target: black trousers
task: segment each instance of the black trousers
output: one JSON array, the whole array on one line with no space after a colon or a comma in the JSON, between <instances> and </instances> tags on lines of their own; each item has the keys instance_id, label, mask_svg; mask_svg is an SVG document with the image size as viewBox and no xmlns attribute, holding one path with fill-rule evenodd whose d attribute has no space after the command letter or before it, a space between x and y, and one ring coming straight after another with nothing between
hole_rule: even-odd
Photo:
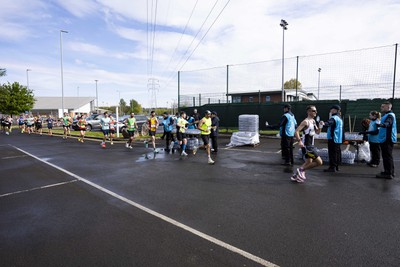
<instances>
[{"instance_id":1,"label":"black trousers","mask_svg":"<svg viewBox=\"0 0 400 267\"><path fill-rule=\"evenodd\" d=\"M340 164L341 160L341 150L340 145L342 144L337 143L335 143L332 139L328 140L328 146L329 164L329 168L334 169L338 169L338 165Z\"/></svg>"},{"instance_id":2,"label":"black trousers","mask_svg":"<svg viewBox=\"0 0 400 267\"><path fill-rule=\"evenodd\" d=\"M381 152L380 143L369 142L370 146L371 159L369 163L371 164L378 165L380 164L380 156Z\"/></svg>"},{"instance_id":3,"label":"black trousers","mask_svg":"<svg viewBox=\"0 0 400 267\"><path fill-rule=\"evenodd\" d=\"M212 147L214 150L214 152L218 152L218 136L210 134L212 135L210 135Z\"/></svg>"},{"instance_id":4,"label":"black trousers","mask_svg":"<svg viewBox=\"0 0 400 267\"><path fill-rule=\"evenodd\" d=\"M382 154L382 158L384 169L384 173L390 175L394 175L394 165L392 153L394 144L390 141L387 141L383 143L380 143L381 152Z\"/></svg>"},{"instance_id":5,"label":"black trousers","mask_svg":"<svg viewBox=\"0 0 400 267\"><path fill-rule=\"evenodd\" d=\"M286 162L284 163L289 163L293 164L293 142L294 138L293 137L283 136L281 138L281 147L282 159Z\"/></svg>"},{"instance_id":6,"label":"black trousers","mask_svg":"<svg viewBox=\"0 0 400 267\"><path fill-rule=\"evenodd\" d=\"M166 139L166 150L169 151L169 147L172 139L173 139L173 134L170 132L164 132L164 135Z\"/></svg>"}]
</instances>

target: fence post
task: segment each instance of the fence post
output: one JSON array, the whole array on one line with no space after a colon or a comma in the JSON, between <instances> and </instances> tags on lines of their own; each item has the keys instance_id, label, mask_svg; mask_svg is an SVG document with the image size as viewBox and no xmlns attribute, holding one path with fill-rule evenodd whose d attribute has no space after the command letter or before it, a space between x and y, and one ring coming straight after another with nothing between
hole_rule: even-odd
<instances>
[{"instance_id":1,"label":"fence post","mask_svg":"<svg viewBox=\"0 0 400 267\"><path fill-rule=\"evenodd\" d=\"M178 71L178 106L177 104L178 111L179 113L180 107L180 71Z\"/></svg>"},{"instance_id":2,"label":"fence post","mask_svg":"<svg viewBox=\"0 0 400 267\"><path fill-rule=\"evenodd\" d=\"M195 97L193 97L193 107L195 107L196 106Z\"/></svg>"},{"instance_id":3,"label":"fence post","mask_svg":"<svg viewBox=\"0 0 400 267\"><path fill-rule=\"evenodd\" d=\"M395 93L396 77L396 73L397 57L397 49L398 45L396 42L395 47L395 53L394 68L393 83L393 91L392 96L393 102L395 97Z\"/></svg>"},{"instance_id":4,"label":"fence post","mask_svg":"<svg viewBox=\"0 0 400 267\"><path fill-rule=\"evenodd\" d=\"M298 68L299 60L299 56L297 56L296 71L296 85L295 83L296 89L296 101L300 101L298 99Z\"/></svg>"},{"instance_id":5,"label":"fence post","mask_svg":"<svg viewBox=\"0 0 400 267\"><path fill-rule=\"evenodd\" d=\"M225 66L227 67L226 72L226 103L228 103L229 86L229 65Z\"/></svg>"},{"instance_id":6,"label":"fence post","mask_svg":"<svg viewBox=\"0 0 400 267\"><path fill-rule=\"evenodd\" d=\"M199 94L199 106L201 106L201 94Z\"/></svg>"},{"instance_id":7,"label":"fence post","mask_svg":"<svg viewBox=\"0 0 400 267\"><path fill-rule=\"evenodd\" d=\"M339 102L341 102L342 86L340 85L339 99Z\"/></svg>"}]
</instances>

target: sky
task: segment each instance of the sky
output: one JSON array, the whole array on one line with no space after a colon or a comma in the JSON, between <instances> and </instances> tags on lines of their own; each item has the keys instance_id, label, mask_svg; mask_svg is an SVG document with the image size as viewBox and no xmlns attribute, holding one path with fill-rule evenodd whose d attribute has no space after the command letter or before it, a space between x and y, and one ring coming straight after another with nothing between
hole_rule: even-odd
<instances>
[{"instance_id":1,"label":"sky","mask_svg":"<svg viewBox=\"0 0 400 267\"><path fill-rule=\"evenodd\" d=\"M0 0L0 68L7 68L7 76L0 78L0 83L16 81L24 85L28 83L36 96L62 96L61 61L63 65L63 84L64 96L96 96L96 79L98 96L100 106L116 105L122 97L125 101L135 98L143 107L154 107L154 91L158 107L170 106L177 101L177 73L229 65L278 59L282 58L282 29L279 24L282 18L289 24L285 34L285 57L316 54L392 45L400 41L400 0L382 0L378 1L362 0L277 1L263 0L11 0ZM204 93L198 89L190 93Z\"/></svg>"}]
</instances>

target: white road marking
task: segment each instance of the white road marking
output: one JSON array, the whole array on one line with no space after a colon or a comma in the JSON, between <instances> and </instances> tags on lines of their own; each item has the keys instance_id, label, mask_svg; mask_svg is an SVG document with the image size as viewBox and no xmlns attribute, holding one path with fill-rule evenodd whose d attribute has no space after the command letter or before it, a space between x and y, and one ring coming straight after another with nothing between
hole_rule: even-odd
<instances>
[{"instance_id":1,"label":"white road marking","mask_svg":"<svg viewBox=\"0 0 400 267\"><path fill-rule=\"evenodd\" d=\"M222 241L188 226L162 214L152 210L144 206L126 198L92 182L73 173L49 162L45 161L40 158L33 155L15 146L12 146L16 149L42 162L83 182L97 189L118 199L147 213L152 215L173 225L189 232L197 236L215 244L228 250L232 252L240 255L264 266L271 267L275 267L279 265L277 265L243 250Z\"/></svg>"},{"instance_id":2,"label":"white road marking","mask_svg":"<svg viewBox=\"0 0 400 267\"><path fill-rule=\"evenodd\" d=\"M3 160L5 159L9 159L20 158L25 157L28 155L19 155L17 156L2 157L1 159Z\"/></svg>"},{"instance_id":3,"label":"white road marking","mask_svg":"<svg viewBox=\"0 0 400 267\"><path fill-rule=\"evenodd\" d=\"M75 180L64 182L58 183L44 186L33 188L25 190L22 190L14 192L4 194L0 195L0 198L8 196L22 193L29 192L37 190L49 188L63 185L76 182L78 181L77 179Z\"/></svg>"},{"instance_id":4,"label":"white road marking","mask_svg":"<svg viewBox=\"0 0 400 267\"><path fill-rule=\"evenodd\" d=\"M221 149L233 151L246 152L246 153L248 152L259 153L270 154L274 154L277 152L267 151L254 150L242 149L237 149L229 147L227 148L223 148Z\"/></svg>"}]
</instances>

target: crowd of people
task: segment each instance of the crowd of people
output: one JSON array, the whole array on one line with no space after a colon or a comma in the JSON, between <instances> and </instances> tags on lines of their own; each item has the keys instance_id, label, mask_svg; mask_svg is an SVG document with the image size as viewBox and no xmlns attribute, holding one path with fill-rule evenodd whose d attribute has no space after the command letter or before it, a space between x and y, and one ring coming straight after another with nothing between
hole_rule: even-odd
<instances>
[{"instance_id":1,"label":"crowd of people","mask_svg":"<svg viewBox=\"0 0 400 267\"><path fill-rule=\"evenodd\" d=\"M315 135L319 134L323 128L327 128L328 152L329 159L328 168L323 172L340 172L339 166L342 160L341 145L345 139L340 105L333 105L330 109L329 120L325 122L318 119L316 105L307 106L306 111L307 117L298 125L290 104L284 104L284 113L278 126L281 139L281 145L282 165L293 166L294 162L293 150L295 140L302 151L304 163L296 169L290 179L295 182L302 183L306 181L306 171L322 165L323 161L319 155L314 143ZM165 139L165 153L174 153L177 149L182 157L187 157L187 145L190 138L200 138L206 151L208 164L215 164L210 153L218 153L218 140L219 120L217 112L207 110L202 117L195 108L193 115L188 115L183 111L172 116L167 112L163 112L163 119L159 120L153 110L144 127L148 127L150 140L145 142L146 148L150 142L155 154L159 152L156 146L156 133L159 126L163 126L163 134L161 139ZM374 110L370 112L369 119L363 121L364 130L359 133L365 141L369 141L371 160L367 163L370 168L377 168L382 157L384 171L377 174L376 178L392 179L395 177L393 157L393 147L397 140L397 133L396 118L390 102L383 102L380 108L380 112ZM21 115L17 120L21 133L37 133L42 135L44 120L41 116ZM106 148L107 140L112 146L118 122L111 116L106 111L100 121L101 129L103 133L102 147ZM63 129L63 139L68 139L73 119L67 112L58 121L51 116L46 118L48 133L51 137L54 125L61 121ZM129 117L123 121L128 139L125 145L127 149L132 149L132 143L139 128L134 113L131 113ZM85 135L87 125L86 114L81 114L75 118L80 132L78 141L84 143ZM0 119L2 132L9 135L11 131L13 122L11 116L2 116ZM194 155L197 151L197 147L192 147Z\"/></svg>"},{"instance_id":2,"label":"crowd of people","mask_svg":"<svg viewBox=\"0 0 400 267\"><path fill-rule=\"evenodd\" d=\"M317 120L317 109L315 105L309 105L306 109L307 116L298 126L294 115L291 111L291 104L285 104L284 109L284 114L281 118L279 125L280 130L281 142L282 165L293 166L293 153L294 141L296 140L302 152L304 163L297 169L291 177L291 181L302 183L306 180L306 170L321 166L323 162L314 144L314 138L316 134L320 134L322 128L326 127L327 131L329 166L324 172L340 172L339 166L342 160L341 153L341 144L345 141L345 136L343 128L343 121L341 117L341 107L338 105L334 105L330 108L329 119L327 122ZM376 174L376 178L391 179L395 177L393 157L393 147L397 140L397 134L396 117L392 110L392 104L389 102L383 102L380 108L380 112L374 110L370 112L368 120L364 120L365 131L358 132L363 136L363 140L368 141L370 145L371 160L366 164L373 168L377 168L380 162L380 157L382 156L384 171ZM381 119L381 113L383 114Z\"/></svg>"}]
</instances>

